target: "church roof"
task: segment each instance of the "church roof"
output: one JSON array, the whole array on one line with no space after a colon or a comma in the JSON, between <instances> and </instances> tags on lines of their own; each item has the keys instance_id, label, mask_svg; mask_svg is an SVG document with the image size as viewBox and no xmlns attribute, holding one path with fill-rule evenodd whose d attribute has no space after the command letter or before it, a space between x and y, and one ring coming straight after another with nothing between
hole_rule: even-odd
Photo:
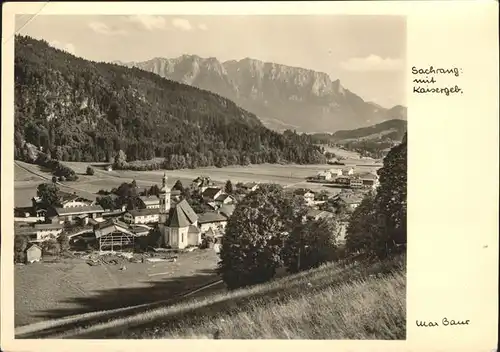
<instances>
[{"instance_id":1,"label":"church roof","mask_svg":"<svg viewBox=\"0 0 500 352\"><path fill-rule=\"evenodd\" d=\"M189 204L186 200L182 200L182 201L178 203L175 207L170 220L169 227L186 227L191 225L195 223L198 219L198 217Z\"/></svg>"}]
</instances>

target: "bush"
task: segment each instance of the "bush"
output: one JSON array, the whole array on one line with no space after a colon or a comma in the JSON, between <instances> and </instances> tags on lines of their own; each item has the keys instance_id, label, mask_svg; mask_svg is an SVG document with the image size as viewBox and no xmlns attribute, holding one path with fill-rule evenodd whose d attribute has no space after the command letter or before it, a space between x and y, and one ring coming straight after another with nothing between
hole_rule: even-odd
<instances>
[{"instance_id":1,"label":"bush","mask_svg":"<svg viewBox=\"0 0 500 352\"><path fill-rule=\"evenodd\" d=\"M88 166L86 170L86 174L91 176L94 175L95 171L94 170L91 166Z\"/></svg>"}]
</instances>

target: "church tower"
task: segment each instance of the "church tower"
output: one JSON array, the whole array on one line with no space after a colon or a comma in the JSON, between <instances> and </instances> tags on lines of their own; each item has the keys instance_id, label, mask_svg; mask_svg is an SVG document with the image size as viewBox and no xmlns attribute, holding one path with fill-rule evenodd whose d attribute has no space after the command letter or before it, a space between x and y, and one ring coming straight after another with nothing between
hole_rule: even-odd
<instances>
[{"instance_id":1,"label":"church tower","mask_svg":"<svg viewBox=\"0 0 500 352\"><path fill-rule=\"evenodd\" d=\"M165 172L163 178L162 183L162 187L161 187L159 196L160 200L160 214L168 214L170 210L171 204L171 190L168 186L167 184L168 178Z\"/></svg>"}]
</instances>

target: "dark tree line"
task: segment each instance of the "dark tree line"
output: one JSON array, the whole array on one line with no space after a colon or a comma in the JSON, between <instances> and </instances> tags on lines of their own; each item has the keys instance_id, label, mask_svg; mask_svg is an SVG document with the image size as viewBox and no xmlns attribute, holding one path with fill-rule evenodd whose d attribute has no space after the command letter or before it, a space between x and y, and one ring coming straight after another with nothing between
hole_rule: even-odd
<instances>
[{"instance_id":1,"label":"dark tree line","mask_svg":"<svg viewBox=\"0 0 500 352\"><path fill-rule=\"evenodd\" d=\"M33 144L57 160L68 161L113 161L117 152L121 150L128 159L121 167L134 167L129 163L135 160L164 159L155 168L162 167L172 169L206 166L244 165L268 162L324 163L325 159L320 148L313 144L310 136L289 131L283 135L265 128L256 116L240 108L231 101L212 93L165 79L152 73L135 68L128 68L112 64L88 61L50 47L47 42L17 35L15 45L15 157L21 156L24 141Z\"/></svg>"},{"instance_id":2,"label":"dark tree line","mask_svg":"<svg viewBox=\"0 0 500 352\"><path fill-rule=\"evenodd\" d=\"M385 158L383 167L378 171L380 178L380 185L375 194L369 194L353 213L348 227L346 239L346 246L349 252L363 252L375 256L383 258L395 253L405 250L407 239L407 137L405 133L402 143L392 148Z\"/></svg>"}]
</instances>

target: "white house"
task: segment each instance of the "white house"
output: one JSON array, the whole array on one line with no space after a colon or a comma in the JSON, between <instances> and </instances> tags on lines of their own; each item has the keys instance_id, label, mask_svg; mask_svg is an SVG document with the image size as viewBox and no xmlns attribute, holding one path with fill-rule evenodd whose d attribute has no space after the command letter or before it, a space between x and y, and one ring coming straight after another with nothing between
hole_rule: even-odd
<instances>
[{"instance_id":1,"label":"white house","mask_svg":"<svg viewBox=\"0 0 500 352\"><path fill-rule=\"evenodd\" d=\"M300 189L295 191L295 194L301 195L304 199L305 203L308 205L314 205L315 193L310 190L306 189Z\"/></svg>"},{"instance_id":2,"label":"white house","mask_svg":"<svg viewBox=\"0 0 500 352\"><path fill-rule=\"evenodd\" d=\"M59 224L33 224L35 225L26 226L16 229L15 234L18 235L27 235L31 242L42 242L50 238L56 238L62 233L63 229L63 225Z\"/></svg>"},{"instance_id":3,"label":"white house","mask_svg":"<svg viewBox=\"0 0 500 352\"><path fill-rule=\"evenodd\" d=\"M160 213L158 209L139 209L137 210L130 210L125 213L123 217L125 222L132 224L142 224L155 223L159 222Z\"/></svg>"},{"instance_id":4,"label":"white house","mask_svg":"<svg viewBox=\"0 0 500 352\"><path fill-rule=\"evenodd\" d=\"M215 230L219 230L223 231L227 224L228 218L223 215L219 213L215 212L205 212L207 213L200 214L198 218L198 225L202 234L206 232L210 229Z\"/></svg>"},{"instance_id":5,"label":"white house","mask_svg":"<svg viewBox=\"0 0 500 352\"><path fill-rule=\"evenodd\" d=\"M215 201L217 197L221 196L223 193L222 189L221 189L217 187L208 187L202 192L202 196L205 200L206 201Z\"/></svg>"},{"instance_id":6,"label":"white house","mask_svg":"<svg viewBox=\"0 0 500 352\"><path fill-rule=\"evenodd\" d=\"M141 207L141 208L146 209L159 209L160 207L160 199L156 196L140 196L139 199Z\"/></svg>"},{"instance_id":7,"label":"white house","mask_svg":"<svg viewBox=\"0 0 500 352\"><path fill-rule=\"evenodd\" d=\"M361 178L357 177L352 177L349 181L349 186L353 188L362 188L363 186L363 180Z\"/></svg>"},{"instance_id":8,"label":"white house","mask_svg":"<svg viewBox=\"0 0 500 352\"><path fill-rule=\"evenodd\" d=\"M258 183L252 182L248 183L246 183L242 185L242 187L245 191L250 192L251 192L255 191L258 187Z\"/></svg>"},{"instance_id":9,"label":"white house","mask_svg":"<svg viewBox=\"0 0 500 352\"><path fill-rule=\"evenodd\" d=\"M318 173L317 177L319 180L323 180L327 181L332 179L332 174L328 171L323 171L319 173Z\"/></svg>"},{"instance_id":10,"label":"white house","mask_svg":"<svg viewBox=\"0 0 500 352\"><path fill-rule=\"evenodd\" d=\"M346 176L350 175L353 175L354 173L354 168L350 167L342 169L342 175Z\"/></svg>"},{"instance_id":11,"label":"white house","mask_svg":"<svg viewBox=\"0 0 500 352\"><path fill-rule=\"evenodd\" d=\"M333 177L338 176L342 176L342 169L336 168L331 168L333 169L329 169L328 171L332 176Z\"/></svg>"},{"instance_id":12,"label":"white house","mask_svg":"<svg viewBox=\"0 0 500 352\"><path fill-rule=\"evenodd\" d=\"M228 194L224 193L221 194L215 198L215 203L219 206L225 205L228 204L234 204L236 203L236 199L232 196Z\"/></svg>"}]
</instances>

